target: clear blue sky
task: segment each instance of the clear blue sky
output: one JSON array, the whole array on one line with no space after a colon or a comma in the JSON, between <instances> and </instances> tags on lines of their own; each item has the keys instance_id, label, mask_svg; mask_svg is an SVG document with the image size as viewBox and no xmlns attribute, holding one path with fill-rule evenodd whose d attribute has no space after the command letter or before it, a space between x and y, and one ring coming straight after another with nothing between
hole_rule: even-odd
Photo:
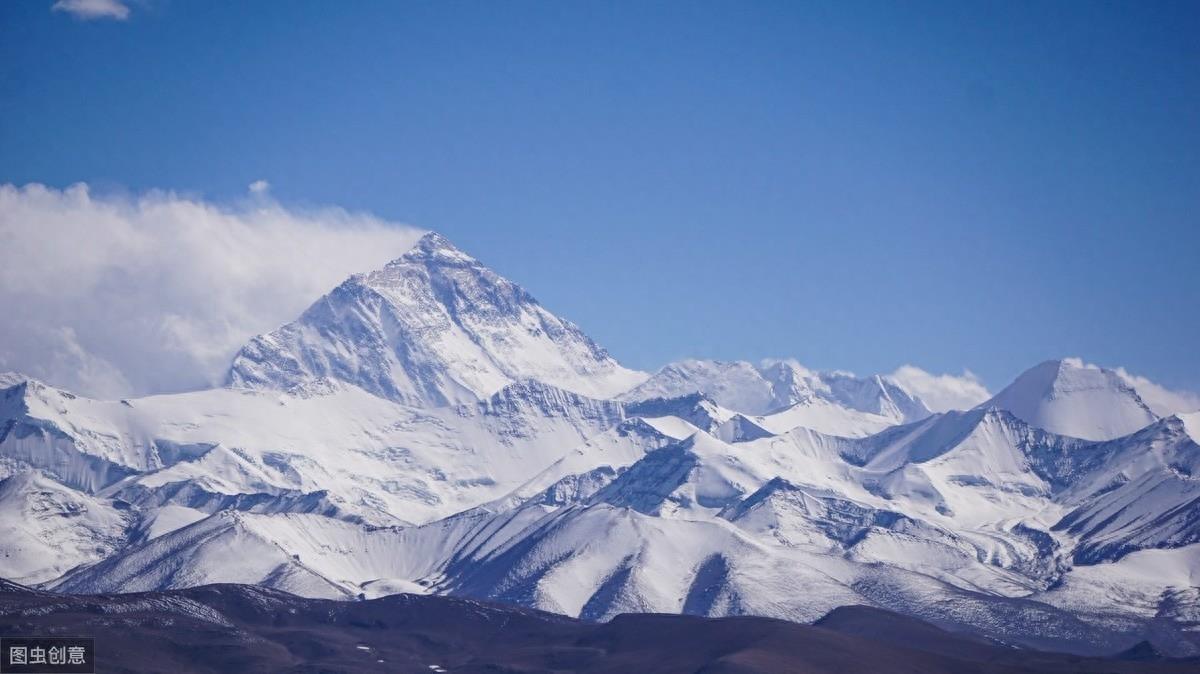
<instances>
[{"instance_id":1,"label":"clear blue sky","mask_svg":"<svg viewBox=\"0 0 1200 674\"><path fill-rule=\"evenodd\" d=\"M223 200L240 198L252 180L267 179L282 203L340 205L442 232L585 329L625 362L647 369L682 356L738 358L791 355L814 367L886 372L907 361L935 371L975 370L995 389L1038 360L1066 354L1130 368L1171 386L1200 387L1200 2L684 3L231 2L131 1L128 21L78 21L41 1L0 3L0 182L88 183L110 189L172 188Z\"/></svg>"}]
</instances>

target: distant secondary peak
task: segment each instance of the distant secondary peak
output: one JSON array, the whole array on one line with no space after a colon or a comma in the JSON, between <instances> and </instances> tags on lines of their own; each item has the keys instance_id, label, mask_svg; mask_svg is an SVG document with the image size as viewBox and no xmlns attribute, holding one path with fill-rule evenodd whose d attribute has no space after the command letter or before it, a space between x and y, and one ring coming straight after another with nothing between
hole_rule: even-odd
<instances>
[{"instance_id":1,"label":"distant secondary peak","mask_svg":"<svg viewBox=\"0 0 1200 674\"><path fill-rule=\"evenodd\" d=\"M1088 364L1077 358L1065 358L1043 362L1021 374L1015 381L980 407L996 407L1006 410L1033 426L1058 434L1093 440L1107 440L1129 434L1154 422L1158 418L1145 403L1135 389L1115 371Z\"/></svg>"}]
</instances>

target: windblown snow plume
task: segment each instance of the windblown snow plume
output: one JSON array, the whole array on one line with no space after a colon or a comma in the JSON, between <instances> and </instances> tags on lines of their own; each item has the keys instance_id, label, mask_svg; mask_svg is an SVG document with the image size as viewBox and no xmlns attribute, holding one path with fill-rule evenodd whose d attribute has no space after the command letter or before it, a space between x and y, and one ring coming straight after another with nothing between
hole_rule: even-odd
<instances>
[{"instance_id":1,"label":"windblown snow plume","mask_svg":"<svg viewBox=\"0 0 1200 674\"><path fill-rule=\"evenodd\" d=\"M170 192L152 192L133 197L93 195L85 183L60 190L33 183L29 186L0 185L0 314L0 369L17 369L55 384L93 396L110 397L193 388L220 381L235 351L251 337L291 320L314 299L355 271L377 267L407 251L422 233L415 229L334 208L300 212L280 205L261 194L233 208Z\"/></svg>"}]
</instances>

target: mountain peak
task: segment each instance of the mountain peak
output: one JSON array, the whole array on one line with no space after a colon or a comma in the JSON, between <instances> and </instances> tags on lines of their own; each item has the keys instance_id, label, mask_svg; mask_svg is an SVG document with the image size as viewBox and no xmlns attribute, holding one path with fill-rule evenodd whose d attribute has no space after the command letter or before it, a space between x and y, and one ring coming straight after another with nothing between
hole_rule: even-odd
<instances>
[{"instance_id":1,"label":"mountain peak","mask_svg":"<svg viewBox=\"0 0 1200 674\"><path fill-rule=\"evenodd\" d=\"M404 264L419 261L437 260L442 261L475 262L478 261L458 248L444 236L437 232L431 231L421 237L409 251L399 258L391 262L388 266Z\"/></svg>"},{"instance_id":2,"label":"mountain peak","mask_svg":"<svg viewBox=\"0 0 1200 674\"><path fill-rule=\"evenodd\" d=\"M743 361L730 362L692 359L669 364L636 388L624 394L623 398L632 401L660 398L669 399L696 392L703 393L723 408L749 415L774 417L777 430L786 430L796 425L806 425L824 433L839 435L862 435L892 424L910 422L930 416L930 410L919 398L890 378L877 375L863 378L841 371L818 372L808 369L791 359L765 360L758 365Z\"/></svg>"},{"instance_id":3,"label":"mountain peak","mask_svg":"<svg viewBox=\"0 0 1200 674\"><path fill-rule=\"evenodd\" d=\"M528 292L460 250L437 232L429 232L409 251L379 270L353 276L311 306L298 320L253 340L236 356L227 381L234 386L291 390L321 378L343 381L397 402L423 406L476 402L517 381L534 380L594 398L609 398L639 383L643 375L623 368L576 326L548 312Z\"/></svg>"},{"instance_id":4,"label":"mountain peak","mask_svg":"<svg viewBox=\"0 0 1200 674\"><path fill-rule=\"evenodd\" d=\"M1018 418L1036 427L1058 434L1093 440L1108 440L1137 431L1158 419L1135 390L1117 372L1086 363L1081 358L1063 358L1043 362L1022 373L1007 387L980 407L995 407L1009 411Z\"/></svg>"},{"instance_id":5,"label":"mountain peak","mask_svg":"<svg viewBox=\"0 0 1200 674\"><path fill-rule=\"evenodd\" d=\"M9 372L0 372L0 389L7 389L24 383L33 379L18 372L7 371Z\"/></svg>"}]
</instances>

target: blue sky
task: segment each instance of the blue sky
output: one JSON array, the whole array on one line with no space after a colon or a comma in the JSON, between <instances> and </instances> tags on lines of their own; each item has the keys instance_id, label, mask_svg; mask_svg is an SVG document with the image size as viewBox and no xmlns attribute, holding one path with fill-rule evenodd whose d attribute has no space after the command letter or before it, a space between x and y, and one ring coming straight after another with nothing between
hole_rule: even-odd
<instances>
[{"instance_id":1,"label":"blue sky","mask_svg":"<svg viewBox=\"0 0 1200 674\"><path fill-rule=\"evenodd\" d=\"M1200 389L1200 271L1200 3L778 3L186 2L167 0L129 2L126 19L81 20L45 1L0 3L0 182L64 187L83 180L102 193L170 188L218 202L244 200L248 183L267 179L274 199L293 206L332 204L439 231L573 320L631 366L651 369L678 357L756 358L791 355L812 367L874 372L911 362L933 371L974 370L994 389L1037 361L1066 354L1129 368L1167 385Z\"/></svg>"}]
</instances>

